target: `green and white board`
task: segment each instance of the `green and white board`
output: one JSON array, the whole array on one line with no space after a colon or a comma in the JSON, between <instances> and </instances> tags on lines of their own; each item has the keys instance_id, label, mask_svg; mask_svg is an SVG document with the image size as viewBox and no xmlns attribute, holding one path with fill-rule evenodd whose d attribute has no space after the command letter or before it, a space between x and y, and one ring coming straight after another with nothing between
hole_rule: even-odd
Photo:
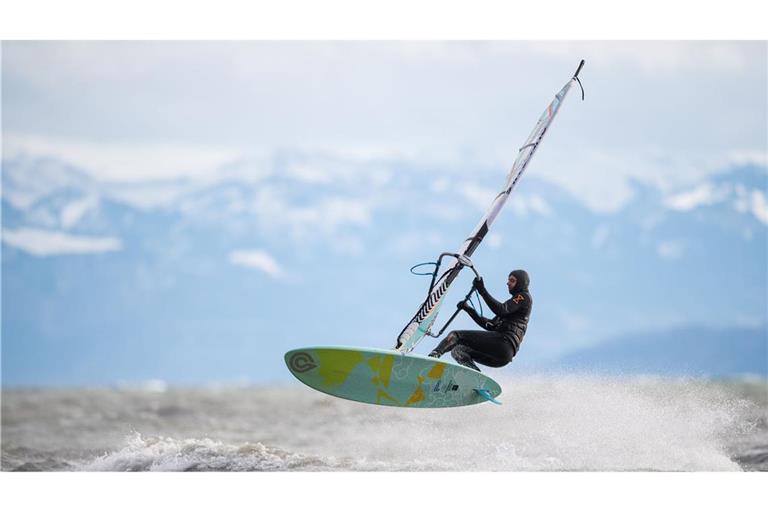
<instances>
[{"instance_id":1,"label":"green and white board","mask_svg":"<svg viewBox=\"0 0 768 512\"><path fill-rule=\"evenodd\" d=\"M293 375L304 384L317 390L341 398L378 405L423 408L455 407L475 404L491 401L501 393L501 387L492 379L483 373L449 362L416 354L404 354L397 350L363 349L347 347L309 347L289 351L285 355L286 364Z\"/></svg>"}]
</instances>

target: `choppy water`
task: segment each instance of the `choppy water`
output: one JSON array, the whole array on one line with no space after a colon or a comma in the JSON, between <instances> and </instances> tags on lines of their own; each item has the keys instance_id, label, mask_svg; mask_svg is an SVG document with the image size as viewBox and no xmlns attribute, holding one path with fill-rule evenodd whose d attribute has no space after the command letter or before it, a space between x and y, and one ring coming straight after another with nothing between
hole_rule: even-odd
<instances>
[{"instance_id":1,"label":"choppy water","mask_svg":"<svg viewBox=\"0 0 768 512\"><path fill-rule=\"evenodd\" d=\"M503 383L503 407L490 404L443 410L413 410L372 406L333 398L301 386L187 389L24 390L4 390L2 396L2 470L107 471L399 471L630 470L697 471L768 470L768 383L764 380L711 381L650 378L605 378L578 376L512 378Z\"/></svg>"}]
</instances>

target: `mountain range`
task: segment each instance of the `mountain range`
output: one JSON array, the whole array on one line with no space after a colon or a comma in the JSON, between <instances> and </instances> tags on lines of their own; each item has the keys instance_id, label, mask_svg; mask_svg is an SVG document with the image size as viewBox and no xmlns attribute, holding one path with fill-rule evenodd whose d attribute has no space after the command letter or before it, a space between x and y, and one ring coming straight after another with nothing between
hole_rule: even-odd
<instances>
[{"instance_id":1,"label":"mountain range","mask_svg":"<svg viewBox=\"0 0 768 512\"><path fill-rule=\"evenodd\" d=\"M588 348L575 351L550 362L549 369L571 372L575 371L596 373L707 376L721 377L743 375L768 376L768 327L764 325L755 327L717 328L698 326L684 326L655 332L629 333Z\"/></svg>"},{"instance_id":2,"label":"mountain range","mask_svg":"<svg viewBox=\"0 0 768 512\"><path fill-rule=\"evenodd\" d=\"M288 378L280 357L296 346L324 344L389 347L426 292L427 280L409 276L408 267L457 248L495 195L504 175L496 169L447 170L395 159L354 160L335 156L283 151L260 160L232 162L206 179L106 182L64 161L21 154L2 161L3 276L2 368L4 385L88 385L158 378L177 383L243 380L275 383ZM761 357L768 312L766 168L758 165L730 166L687 188L671 191L634 181L632 199L617 211L595 212L563 188L532 173L526 175L474 258L493 295L503 298L506 273L524 267L531 273L534 310L526 340L527 358L579 366L595 363L611 369L630 358L632 371L687 372L761 372L764 366L749 361ZM446 302L447 311L463 296L472 280L463 275ZM468 329L473 325L462 316L454 326ZM426 339L417 350L426 352L432 342ZM721 347L736 359L726 363ZM599 348L595 340L617 340Z\"/></svg>"}]
</instances>

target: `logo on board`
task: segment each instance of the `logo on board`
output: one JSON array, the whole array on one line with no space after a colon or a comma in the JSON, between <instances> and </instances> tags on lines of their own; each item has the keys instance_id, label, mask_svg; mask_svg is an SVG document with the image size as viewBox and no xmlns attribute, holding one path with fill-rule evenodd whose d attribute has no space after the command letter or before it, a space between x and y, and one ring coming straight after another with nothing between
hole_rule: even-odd
<instances>
[{"instance_id":1,"label":"logo on board","mask_svg":"<svg viewBox=\"0 0 768 512\"><path fill-rule=\"evenodd\" d=\"M455 384L453 380L450 380L443 388L443 392L456 391L459 389L459 385ZM438 380L432 388L432 392L439 392L442 384L442 380Z\"/></svg>"},{"instance_id":2,"label":"logo on board","mask_svg":"<svg viewBox=\"0 0 768 512\"><path fill-rule=\"evenodd\" d=\"M295 372L299 373L303 373L317 367L317 365L314 361L310 354L303 352L297 352L292 354L289 360L289 367Z\"/></svg>"}]
</instances>

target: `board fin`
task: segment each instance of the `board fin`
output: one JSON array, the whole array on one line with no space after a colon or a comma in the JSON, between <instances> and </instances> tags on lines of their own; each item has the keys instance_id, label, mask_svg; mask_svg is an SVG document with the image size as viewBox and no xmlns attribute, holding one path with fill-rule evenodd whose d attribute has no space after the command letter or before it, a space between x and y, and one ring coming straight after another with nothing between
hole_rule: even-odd
<instances>
[{"instance_id":1,"label":"board fin","mask_svg":"<svg viewBox=\"0 0 768 512\"><path fill-rule=\"evenodd\" d=\"M475 389L476 392L480 395L486 400L498 405L501 405L501 402L497 401L491 394L489 390L485 389Z\"/></svg>"}]
</instances>

